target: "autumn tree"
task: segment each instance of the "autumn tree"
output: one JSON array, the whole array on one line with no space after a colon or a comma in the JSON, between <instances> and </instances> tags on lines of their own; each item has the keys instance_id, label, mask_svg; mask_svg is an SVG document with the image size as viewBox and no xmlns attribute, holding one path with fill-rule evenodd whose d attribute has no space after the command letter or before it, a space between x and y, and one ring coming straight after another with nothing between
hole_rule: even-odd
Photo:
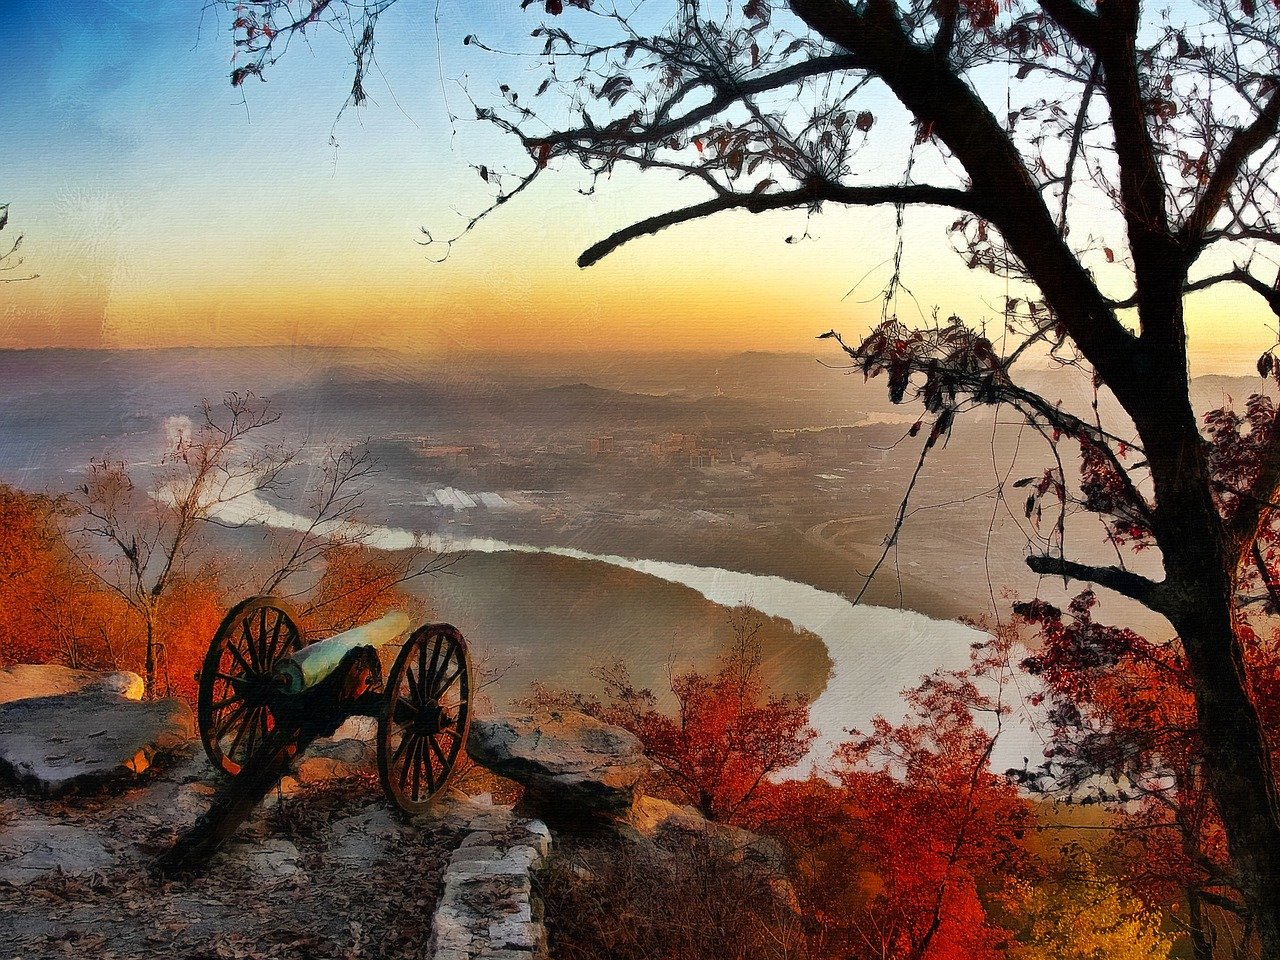
<instances>
[{"instance_id":1,"label":"autumn tree","mask_svg":"<svg viewBox=\"0 0 1280 960\"><path fill-rule=\"evenodd\" d=\"M1064 610L1043 601L1020 603L1016 607L1023 621L1035 629L1037 650L1023 665L1042 682L1042 693L1037 694L1051 725L1043 762L1014 773L1021 783L1033 792L1070 803L1072 808L1097 804L1111 811L1104 848L1129 887L1153 903L1174 904L1173 917L1185 933L1197 960L1246 955L1251 938L1250 914L1229 858L1223 825L1205 783L1203 743L1196 731L1195 706L1186 659L1177 638L1155 643L1127 629L1108 626L1096 619L1097 596L1086 590ZM1247 628L1243 632L1246 663L1264 704L1263 726L1270 739L1278 733L1276 684L1280 679L1280 652L1274 632L1262 637Z\"/></svg>"},{"instance_id":2,"label":"autumn tree","mask_svg":"<svg viewBox=\"0 0 1280 960\"><path fill-rule=\"evenodd\" d=\"M1025 927L1020 933L1020 942L1009 954L1016 960L1092 960L1103 956L1111 960L1166 960L1173 945L1171 939L1161 932L1159 915L1150 910L1142 901L1121 889L1114 880L1103 873L1091 857L1082 853L1058 871L1059 877L1030 891L1022 908Z\"/></svg>"},{"instance_id":3,"label":"autumn tree","mask_svg":"<svg viewBox=\"0 0 1280 960\"><path fill-rule=\"evenodd\" d=\"M69 548L64 535L71 509L66 500L25 492L0 483L0 585L6 600L0 607L0 661L37 663L60 662L75 668L115 668L123 665L128 655L118 642L132 624L129 609L82 569Z\"/></svg>"},{"instance_id":4,"label":"autumn tree","mask_svg":"<svg viewBox=\"0 0 1280 960\"><path fill-rule=\"evenodd\" d=\"M152 476L137 476L124 461L93 460L75 499L83 565L132 609L141 621L144 644L144 679L148 696L156 692L157 634L161 626L161 606L175 580L180 579L197 543L201 525L215 515L218 507L278 486L290 459L269 448L249 446L257 433L280 419L265 401L250 395L228 394L220 404L203 403L198 424L184 418L171 421L169 441Z\"/></svg>"},{"instance_id":5,"label":"autumn tree","mask_svg":"<svg viewBox=\"0 0 1280 960\"><path fill-rule=\"evenodd\" d=\"M1011 936L991 908L1013 906L1013 877L1032 877L1034 864L1024 841L1033 824L1032 810L1006 778L990 770L990 759L1008 712L1008 633L1003 633L973 649L970 669L934 672L904 694L909 715L898 723L878 715L868 730L837 750L835 774L845 792L851 835L859 838L851 861L862 865L864 895L858 908L842 918L846 947L854 955L896 960L951 957L996 957Z\"/></svg>"},{"instance_id":6,"label":"autumn tree","mask_svg":"<svg viewBox=\"0 0 1280 960\"><path fill-rule=\"evenodd\" d=\"M660 768L664 783L653 785L696 807L708 820L756 826L776 816L769 781L802 761L816 733L808 725L808 702L802 697L779 696L768 691L762 674L762 653L759 634L763 621L755 612L741 607L729 613L732 639L712 673L691 669L671 672L669 692L675 710L663 710L657 693L635 685L625 664L616 662L596 672L605 689L603 698L537 686L529 702L536 706L559 706L575 709L630 730L641 739L647 756Z\"/></svg>"},{"instance_id":7,"label":"autumn tree","mask_svg":"<svg viewBox=\"0 0 1280 960\"><path fill-rule=\"evenodd\" d=\"M588 248L578 261L586 267L633 239L725 211L819 210L829 206L934 206L958 211L951 230L966 263L1021 284L1003 312L1009 335L995 341L959 319L914 327L894 315L847 354L869 375L887 372L892 399L921 399L933 417L921 443L928 449L947 433L957 415L976 406L1005 404L1050 438L1066 438L1107 474L1106 495L1119 494L1118 537L1130 521L1148 531L1164 571L1158 578L1067 556L1060 536L1027 559L1033 570L1117 591L1168 619L1185 650L1207 780L1267 956L1280 957L1280 799L1237 628L1238 586L1251 564L1258 533L1271 525L1280 473L1280 434L1271 415L1261 426L1257 469L1229 491L1214 487L1207 446L1190 399L1185 299L1192 292L1235 283L1255 292L1267 310L1280 313L1265 254L1280 240L1274 217L1280 159L1280 11L1256 0L1209 0L1175 15L1128 0L1015 0L1006 10L992 0L752 0L743 4L679 0L630 12L589 0L524 2L550 16L535 28L548 69L537 91L506 84L477 114L515 136L530 158L522 170L482 169L501 205L548 171L571 161L602 179L622 165L679 176L705 190L706 199L640 219ZM267 1L238 7L236 84L264 73L295 34L322 17L341 20L355 52L355 102L384 4ZM1115 397L1133 427L1110 429L1070 414L1023 384L1018 360L1046 351L1082 369ZM913 157L902 177L891 177L862 146L875 137L897 140ZM909 130L876 124L875 93L889 93L913 120ZM1115 215L1114 235L1101 243L1083 215L1104 207ZM981 80L992 65L1015 77L997 88ZM938 175L923 183L911 176L928 154ZM553 107L535 98L550 87L563 94ZM1270 352L1258 364L1263 378L1277 372Z\"/></svg>"}]
</instances>

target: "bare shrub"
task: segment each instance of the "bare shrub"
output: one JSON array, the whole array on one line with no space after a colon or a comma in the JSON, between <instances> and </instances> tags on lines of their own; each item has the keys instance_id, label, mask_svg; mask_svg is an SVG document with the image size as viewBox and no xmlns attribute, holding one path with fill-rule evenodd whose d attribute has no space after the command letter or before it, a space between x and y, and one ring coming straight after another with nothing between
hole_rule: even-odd
<instances>
[{"instance_id":1,"label":"bare shrub","mask_svg":"<svg viewBox=\"0 0 1280 960\"><path fill-rule=\"evenodd\" d=\"M560 960L640 960L778 960L808 956L796 916L789 905L788 888L776 875L736 855L721 841L682 835L678 841L661 845L612 837L564 838L552 854L541 881L552 953Z\"/></svg>"}]
</instances>

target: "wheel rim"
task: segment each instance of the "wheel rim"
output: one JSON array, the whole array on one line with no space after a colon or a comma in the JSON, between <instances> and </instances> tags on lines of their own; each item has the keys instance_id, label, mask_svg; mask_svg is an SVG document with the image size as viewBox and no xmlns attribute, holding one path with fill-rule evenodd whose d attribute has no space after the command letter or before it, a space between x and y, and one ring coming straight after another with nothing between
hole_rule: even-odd
<instances>
[{"instance_id":1,"label":"wheel rim","mask_svg":"<svg viewBox=\"0 0 1280 960\"><path fill-rule=\"evenodd\" d=\"M281 659L304 646L292 609L282 601L271 597L252 598L237 605L226 615L210 646L201 670L198 703L198 717L202 741L211 764L231 775L237 775L276 724L270 705L274 668Z\"/></svg>"},{"instance_id":2,"label":"wheel rim","mask_svg":"<svg viewBox=\"0 0 1280 960\"><path fill-rule=\"evenodd\" d=\"M419 628L404 645L392 669L386 691L386 699L379 723L379 770L385 794L403 811L410 814L421 813L448 783L466 740L470 716L470 664L465 639L450 625L434 624Z\"/></svg>"}]
</instances>

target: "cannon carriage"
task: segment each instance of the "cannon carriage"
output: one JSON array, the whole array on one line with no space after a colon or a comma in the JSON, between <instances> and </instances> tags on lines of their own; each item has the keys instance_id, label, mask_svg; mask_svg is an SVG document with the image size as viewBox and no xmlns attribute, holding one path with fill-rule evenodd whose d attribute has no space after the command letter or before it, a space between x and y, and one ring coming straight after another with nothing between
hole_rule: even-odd
<instances>
[{"instance_id":1,"label":"cannon carriage","mask_svg":"<svg viewBox=\"0 0 1280 960\"><path fill-rule=\"evenodd\" d=\"M472 674L466 640L453 625L429 622L409 632L409 617L398 611L330 638L307 644L298 626L298 617L286 601L273 597L252 597L231 608L214 635L199 674L197 716L200 738L210 762L233 779L216 796L211 808L156 864L162 870L194 869L225 840L315 739L332 735L349 717L362 716L377 719L377 763L383 793L396 809L408 817L423 812L448 783L465 745L471 714ZM400 646L384 682L382 652L399 642Z\"/></svg>"}]
</instances>

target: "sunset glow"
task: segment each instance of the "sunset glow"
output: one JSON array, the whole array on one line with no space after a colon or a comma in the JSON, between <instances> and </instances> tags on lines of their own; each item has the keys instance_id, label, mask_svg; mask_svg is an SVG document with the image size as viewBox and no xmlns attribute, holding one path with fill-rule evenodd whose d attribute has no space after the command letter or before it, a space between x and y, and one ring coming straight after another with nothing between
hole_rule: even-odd
<instances>
[{"instance_id":1,"label":"sunset glow","mask_svg":"<svg viewBox=\"0 0 1280 960\"><path fill-rule=\"evenodd\" d=\"M574 261L585 247L631 221L703 194L691 186L623 170L584 199L582 172L567 168L487 219L450 248L421 246L424 226L440 238L457 231L491 196L472 164L523 161L481 124L448 118L470 110L463 88L482 97L523 65L461 45L464 30L514 42L536 18L492 2L441 24L438 40L431 20L396 9L397 29L385 31L368 105L339 112L350 71L338 37L317 35L314 56L296 55L289 69L236 91L227 83L228 23L169 5L140 16L121 4L100 4L88 15L22 2L5 5L0 17L14 52L1 67L10 96L0 124L6 192L36 282L7 286L0 318L0 342L7 346L150 347L254 344L375 345L441 354L478 351L813 351L812 337L833 327L856 336L881 317L879 299L895 237L890 208L722 216L634 242L594 268L579 271ZM966 270L944 234L950 211L908 210L906 279L917 302L898 305L904 317L938 312L998 321L1006 281ZM1245 291L1235 289L1191 301L1195 372L1240 372L1242 360L1275 342L1262 307ZM886 160L887 183L902 175Z\"/></svg>"}]
</instances>

